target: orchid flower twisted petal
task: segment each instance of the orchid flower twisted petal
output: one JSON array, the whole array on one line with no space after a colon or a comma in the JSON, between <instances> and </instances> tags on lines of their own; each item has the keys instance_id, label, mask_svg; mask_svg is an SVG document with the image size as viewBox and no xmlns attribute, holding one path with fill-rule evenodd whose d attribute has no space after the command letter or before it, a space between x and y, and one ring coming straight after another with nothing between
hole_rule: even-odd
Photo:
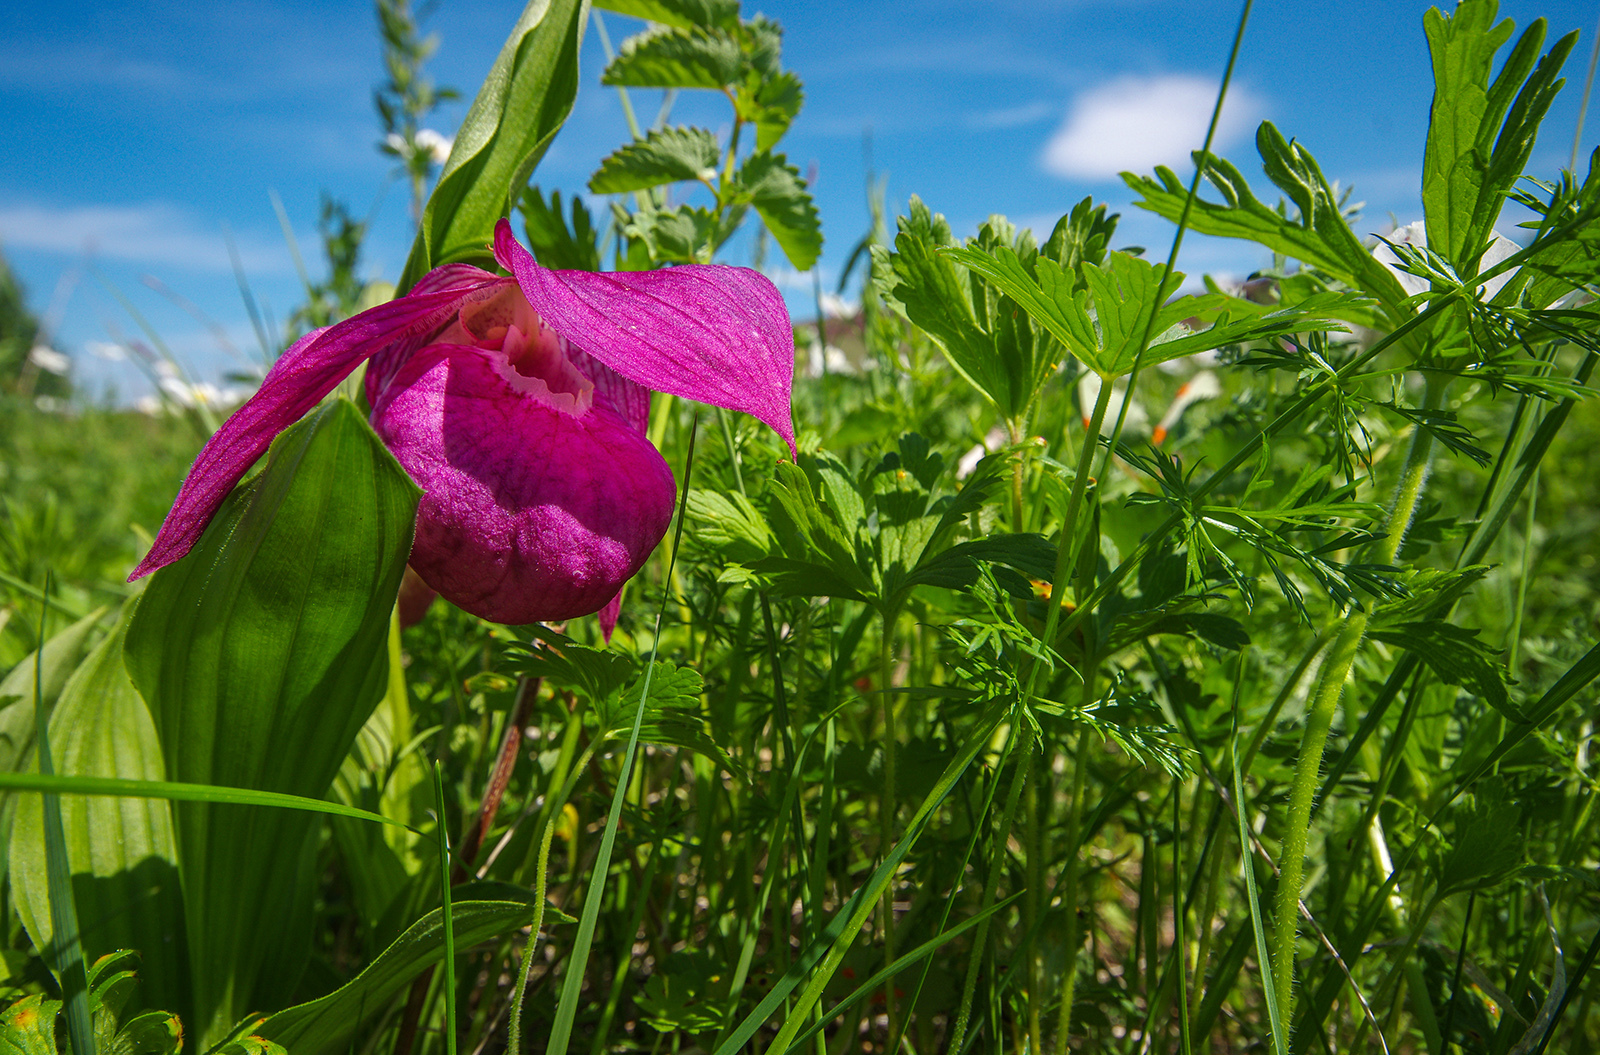
<instances>
[{"instance_id":1,"label":"orchid flower twisted petal","mask_svg":"<svg viewBox=\"0 0 1600 1055\"><path fill-rule=\"evenodd\" d=\"M408 295L301 339L280 358L257 391L203 448L150 552L129 577L137 578L181 558L191 549L230 490L282 430L303 415L361 363L370 360L365 382L374 429L423 490L410 565L429 587L469 612L506 624L568 618L601 610L608 632L620 588L642 565L667 530L677 489L669 468L645 435L652 389L748 413L769 425L794 449L790 399L794 351L791 325L780 293L759 272L724 265L684 266L653 272L601 274L545 269L515 240L503 219L494 238L496 258L516 277L502 278L466 265L447 265L427 274Z\"/></svg>"}]
</instances>

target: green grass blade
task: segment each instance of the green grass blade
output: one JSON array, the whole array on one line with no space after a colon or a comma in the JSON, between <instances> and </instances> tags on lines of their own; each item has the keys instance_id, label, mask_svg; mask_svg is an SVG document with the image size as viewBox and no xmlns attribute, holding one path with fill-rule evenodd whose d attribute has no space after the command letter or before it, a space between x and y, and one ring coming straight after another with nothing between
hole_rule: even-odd
<instances>
[{"instance_id":1,"label":"green grass blade","mask_svg":"<svg viewBox=\"0 0 1600 1055\"><path fill-rule=\"evenodd\" d=\"M931 938L895 959L891 965L881 968L798 1034L786 1050L787 1055L795 1055L810 1038L840 1015L846 1012L878 986L907 968L927 958L940 947L1013 904L1023 896L1026 891L1021 891L968 918L956 926Z\"/></svg>"},{"instance_id":2,"label":"green grass blade","mask_svg":"<svg viewBox=\"0 0 1600 1055\"><path fill-rule=\"evenodd\" d=\"M1238 765L1236 737L1230 737L1230 753L1233 765L1233 794L1241 848L1241 860L1255 940L1257 964L1263 980L1263 994L1268 1013L1275 1055L1290 1055L1275 987L1270 976L1271 962L1250 847L1250 833L1245 814L1242 773Z\"/></svg>"},{"instance_id":3,"label":"green grass blade","mask_svg":"<svg viewBox=\"0 0 1600 1055\"><path fill-rule=\"evenodd\" d=\"M454 928L452 906L451 861L447 830L442 765L435 759L433 770L434 797L437 814L436 836L439 858L444 954L442 963L445 1004L445 1016L444 1031L448 1055L456 1055L457 1046L456 989Z\"/></svg>"},{"instance_id":4,"label":"green grass blade","mask_svg":"<svg viewBox=\"0 0 1600 1055\"><path fill-rule=\"evenodd\" d=\"M318 813L403 827L414 832L418 831L401 821L373 812L330 801L277 792L190 783L47 774L0 772L0 789L39 792L49 795L71 794L136 798L154 798L183 801L261 806Z\"/></svg>"},{"instance_id":5,"label":"green grass blade","mask_svg":"<svg viewBox=\"0 0 1600 1055\"><path fill-rule=\"evenodd\" d=\"M651 653L623 760L622 768L617 780L599 852L593 865L574 948L569 956L555 1020L546 1049L547 1055L565 1055L576 1015L584 975L602 900L623 802L629 785L644 714L648 703L660 639L661 622L671 589L664 591L656 619ZM691 429L682 485L680 491L676 531L665 580L669 584L680 547L693 461L695 436L698 425L698 414Z\"/></svg>"},{"instance_id":6,"label":"green grass blade","mask_svg":"<svg viewBox=\"0 0 1600 1055\"><path fill-rule=\"evenodd\" d=\"M822 963L793 1007L772 1047L785 1052L849 949L882 892L940 803L947 797L978 753L988 745L990 736L1008 711L1003 703L992 708L964 742L961 751L952 759L909 823L901 839L846 905L836 914L827 931L803 956L714 1055L733 1055L758 1030L821 955Z\"/></svg>"},{"instance_id":7,"label":"green grass blade","mask_svg":"<svg viewBox=\"0 0 1600 1055\"><path fill-rule=\"evenodd\" d=\"M70 1047L72 1055L95 1055L94 1037L88 1005L88 987L59 799L56 794L45 794L43 801L44 834L52 932L50 961L62 987ZM48 723L43 694L43 649L46 609L41 605L38 639L42 644L35 654L34 703L38 765L41 775L53 776L53 760L48 735ZM47 574L43 594L47 596L51 587Z\"/></svg>"}]
</instances>

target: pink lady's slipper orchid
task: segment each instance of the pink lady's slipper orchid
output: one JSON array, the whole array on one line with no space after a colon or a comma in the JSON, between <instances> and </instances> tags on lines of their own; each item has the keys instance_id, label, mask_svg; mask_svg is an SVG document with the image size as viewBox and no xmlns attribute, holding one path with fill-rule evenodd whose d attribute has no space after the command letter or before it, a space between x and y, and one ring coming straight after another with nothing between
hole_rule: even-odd
<instances>
[{"instance_id":1,"label":"pink lady's slipper orchid","mask_svg":"<svg viewBox=\"0 0 1600 1055\"><path fill-rule=\"evenodd\" d=\"M256 394L227 421L201 451L148 555L129 578L141 577L186 555L230 491L281 431L300 418L360 364L371 359L365 381L373 428L423 490L410 564L428 586L469 613L510 625L575 617L600 610L609 632L621 587L642 565L666 532L674 508L675 482L666 462L645 436L651 389L751 414L773 428L794 449L790 396L794 356L791 324L781 294L758 271L728 266L680 266L649 272L593 273L542 268L499 221L494 254L511 279L458 263L430 271L409 294L303 338L280 357Z\"/></svg>"}]
</instances>

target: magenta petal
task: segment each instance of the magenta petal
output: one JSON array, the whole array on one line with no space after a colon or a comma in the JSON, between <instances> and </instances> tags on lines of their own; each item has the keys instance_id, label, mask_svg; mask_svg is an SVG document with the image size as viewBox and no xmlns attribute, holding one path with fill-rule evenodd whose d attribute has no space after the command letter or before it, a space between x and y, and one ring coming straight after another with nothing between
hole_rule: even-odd
<instances>
[{"instance_id":1,"label":"magenta petal","mask_svg":"<svg viewBox=\"0 0 1600 1055\"><path fill-rule=\"evenodd\" d=\"M620 616L621 593L620 591L597 613L604 640L608 645L611 639Z\"/></svg>"},{"instance_id":2,"label":"magenta petal","mask_svg":"<svg viewBox=\"0 0 1600 1055\"><path fill-rule=\"evenodd\" d=\"M545 269L512 236L509 223L503 219L496 228L495 253L501 264L513 272L532 309L561 336L623 376L648 388L747 413L771 426L794 450L791 398L794 352L792 327L782 296L769 280L752 269L718 265L683 265L647 272L596 273Z\"/></svg>"},{"instance_id":3,"label":"magenta petal","mask_svg":"<svg viewBox=\"0 0 1600 1055\"><path fill-rule=\"evenodd\" d=\"M131 582L181 558L191 549L228 493L269 446L277 434L303 416L364 360L395 347L416 345L448 321L457 311L462 298L485 283L502 281L480 270L476 279L454 272L445 277L444 288L391 301L301 339L277 360L257 392L226 421L201 450L149 552L129 576Z\"/></svg>"},{"instance_id":4,"label":"magenta petal","mask_svg":"<svg viewBox=\"0 0 1600 1055\"><path fill-rule=\"evenodd\" d=\"M599 399L579 415L560 410L508 381L499 351L435 344L410 357L374 407L372 424L423 491L411 564L426 582L458 607L492 621L513 624L570 618L599 611L643 564L667 530L676 487L666 463L644 437Z\"/></svg>"}]
</instances>

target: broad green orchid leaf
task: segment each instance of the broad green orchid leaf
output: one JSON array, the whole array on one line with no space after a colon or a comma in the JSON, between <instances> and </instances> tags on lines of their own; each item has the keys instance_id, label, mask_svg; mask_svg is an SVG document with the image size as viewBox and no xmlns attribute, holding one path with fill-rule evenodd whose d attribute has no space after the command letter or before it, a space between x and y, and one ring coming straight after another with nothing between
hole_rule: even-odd
<instances>
[{"instance_id":1,"label":"broad green orchid leaf","mask_svg":"<svg viewBox=\"0 0 1600 1055\"><path fill-rule=\"evenodd\" d=\"M489 249L497 221L511 212L533 171L571 111L578 84L578 57L589 6L582 0L529 0L460 126L449 157L424 210L422 222L396 291L404 295L430 270L442 264L465 261L492 268L493 256Z\"/></svg>"},{"instance_id":2,"label":"broad green orchid leaf","mask_svg":"<svg viewBox=\"0 0 1600 1055\"><path fill-rule=\"evenodd\" d=\"M174 828L170 803L161 799L67 795L61 798L62 819L84 952L90 961L121 948L142 950L145 998L156 1006L186 1008L189 986ZM92 652L68 681L49 723L56 774L160 781L165 777L160 746L150 714L128 677L123 661L124 627L120 627ZM46 874L42 797L33 793L18 796L10 853L10 874L16 908L37 948L47 948L53 938Z\"/></svg>"},{"instance_id":3,"label":"broad green orchid leaf","mask_svg":"<svg viewBox=\"0 0 1600 1055\"><path fill-rule=\"evenodd\" d=\"M713 28L732 29L739 23L739 0L599 0L594 6L620 14L671 26L685 28Z\"/></svg>"},{"instance_id":4,"label":"broad green orchid leaf","mask_svg":"<svg viewBox=\"0 0 1600 1055\"><path fill-rule=\"evenodd\" d=\"M256 1028L255 1033L280 1044L297 1055L342 1055L367 1026L387 1011L390 999L410 983L419 972L441 961L444 951L443 915L437 908L412 925L347 984L324 997L277 1012ZM528 900L514 897L518 889L500 884L485 883L464 885L451 905L455 945L459 950L510 933L527 924L533 913Z\"/></svg>"},{"instance_id":5,"label":"broad green orchid leaf","mask_svg":"<svg viewBox=\"0 0 1600 1055\"><path fill-rule=\"evenodd\" d=\"M36 669L42 670L43 680L40 696L47 713L51 711L64 688L90 648L96 627L107 611L100 607L50 638L42 645L42 655L31 653L13 668L0 683L0 772L13 772L23 765L31 754L36 733L35 692L34 688ZM6 841L11 827L12 799L9 791L0 788L0 859L4 858Z\"/></svg>"},{"instance_id":6,"label":"broad green orchid leaf","mask_svg":"<svg viewBox=\"0 0 1600 1055\"><path fill-rule=\"evenodd\" d=\"M350 402L338 399L291 428L273 442L264 471L233 492L187 557L158 571L140 600L127 633L127 668L154 717L170 779L325 798L351 744L387 687L390 615L411 544L419 492ZM191 1032L204 1043L216 1043L246 1011L286 1004L309 954L316 819L300 812L187 802L175 806L194 997Z\"/></svg>"}]
</instances>

